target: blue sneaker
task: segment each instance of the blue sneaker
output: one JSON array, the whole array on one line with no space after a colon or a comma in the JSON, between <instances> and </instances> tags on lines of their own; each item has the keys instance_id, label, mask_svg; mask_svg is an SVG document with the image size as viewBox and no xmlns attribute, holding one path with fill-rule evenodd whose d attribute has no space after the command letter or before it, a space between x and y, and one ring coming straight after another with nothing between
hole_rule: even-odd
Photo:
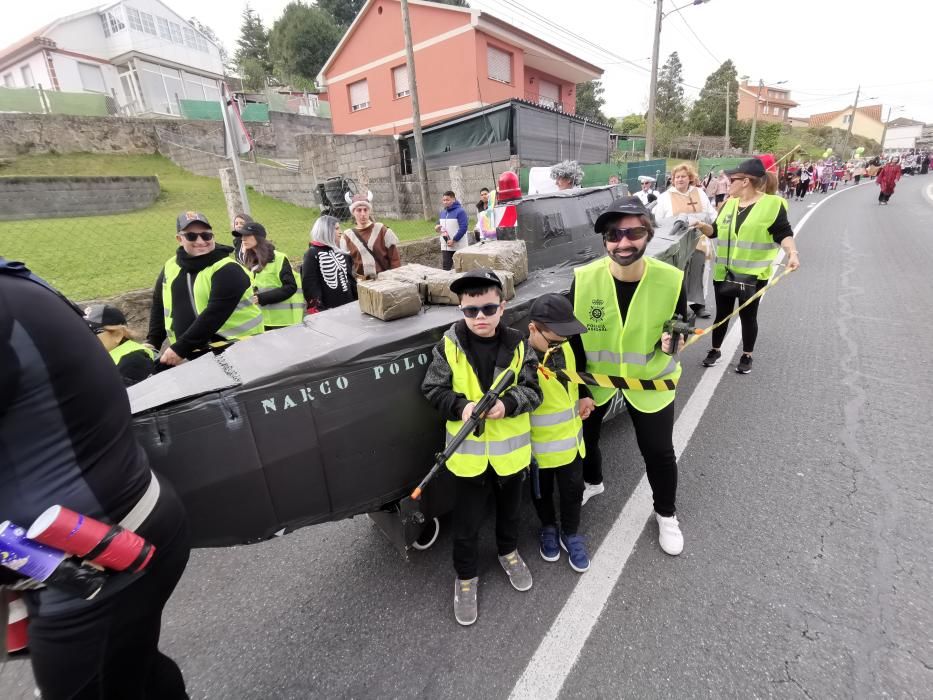
<instances>
[{"instance_id":1,"label":"blue sneaker","mask_svg":"<svg viewBox=\"0 0 933 700\"><path fill-rule=\"evenodd\" d=\"M560 538L560 547L567 551L570 565L573 570L579 573L585 572L589 569L590 561L585 548L585 538L580 534L568 535L561 533Z\"/></svg>"},{"instance_id":2,"label":"blue sneaker","mask_svg":"<svg viewBox=\"0 0 933 700\"><path fill-rule=\"evenodd\" d=\"M539 552L541 556L545 561L552 562L559 560L560 556L560 547L558 543L558 532L556 527L552 526L546 526L541 529L539 533L540 545Z\"/></svg>"}]
</instances>

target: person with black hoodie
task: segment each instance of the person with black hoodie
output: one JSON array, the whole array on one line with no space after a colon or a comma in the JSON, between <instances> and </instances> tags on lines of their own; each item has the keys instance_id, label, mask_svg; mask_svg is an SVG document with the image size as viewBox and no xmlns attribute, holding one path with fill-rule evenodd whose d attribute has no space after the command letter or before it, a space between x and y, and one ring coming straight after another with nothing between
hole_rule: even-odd
<instances>
[{"instance_id":1,"label":"person with black hoodie","mask_svg":"<svg viewBox=\"0 0 933 700\"><path fill-rule=\"evenodd\" d=\"M176 238L180 245L175 255L166 262L155 283L147 343L159 349L167 337L171 345L161 353L159 360L162 365L173 366L211 350L211 343L235 341L264 332L263 317L259 306L252 301L252 280L249 272L232 257L233 247L217 244L207 218L199 212L188 211L180 214L176 222Z\"/></svg>"}]
</instances>

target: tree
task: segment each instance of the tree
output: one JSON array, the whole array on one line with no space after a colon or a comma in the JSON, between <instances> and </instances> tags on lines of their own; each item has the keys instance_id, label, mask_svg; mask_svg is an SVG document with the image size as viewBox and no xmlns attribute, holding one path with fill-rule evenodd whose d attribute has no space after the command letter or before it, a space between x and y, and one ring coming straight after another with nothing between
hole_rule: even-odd
<instances>
[{"instance_id":1,"label":"tree","mask_svg":"<svg viewBox=\"0 0 933 700\"><path fill-rule=\"evenodd\" d=\"M656 102L656 118L658 122L672 124L681 124L684 120L686 109L682 84L682 65L677 52L673 51L662 67L658 76Z\"/></svg>"},{"instance_id":2,"label":"tree","mask_svg":"<svg viewBox=\"0 0 933 700\"><path fill-rule=\"evenodd\" d=\"M336 24L344 30L351 24L367 0L317 0L317 6L330 14Z\"/></svg>"},{"instance_id":3,"label":"tree","mask_svg":"<svg viewBox=\"0 0 933 700\"><path fill-rule=\"evenodd\" d=\"M195 16L187 20L190 25L206 37L218 47L222 64L225 70L228 70L229 55L225 47L211 27L200 22Z\"/></svg>"},{"instance_id":4,"label":"tree","mask_svg":"<svg viewBox=\"0 0 933 700\"><path fill-rule=\"evenodd\" d=\"M242 14L241 34L237 42L237 48L234 55L234 65L243 82L244 88L248 90L259 90L266 86L266 79L273 74L273 66L269 54L269 33L265 28L260 18L251 7L247 4Z\"/></svg>"},{"instance_id":5,"label":"tree","mask_svg":"<svg viewBox=\"0 0 933 700\"><path fill-rule=\"evenodd\" d=\"M330 14L319 7L305 5L297 1L292 1L285 8L282 15L274 24L269 34L269 52L275 72L279 77L287 80L297 87L312 87L317 75L341 38L343 33Z\"/></svg>"},{"instance_id":6,"label":"tree","mask_svg":"<svg viewBox=\"0 0 933 700\"><path fill-rule=\"evenodd\" d=\"M691 130L703 135L720 136L725 134L726 116L726 90L728 85L729 97L729 116L731 129L735 122L738 85L736 68L731 60L726 60L717 70L708 76L697 100L690 111L689 123Z\"/></svg>"},{"instance_id":7,"label":"tree","mask_svg":"<svg viewBox=\"0 0 933 700\"><path fill-rule=\"evenodd\" d=\"M606 116L602 113L602 108L605 104L605 99L603 95L605 91L599 79L582 83L576 85L576 115L582 116L605 123L608 121Z\"/></svg>"},{"instance_id":8,"label":"tree","mask_svg":"<svg viewBox=\"0 0 933 700\"><path fill-rule=\"evenodd\" d=\"M646 118L643 114L632 113L615 121L615 125L614 132L624 134L644 134L646 127Z\"/></svg>"}]
</instances>

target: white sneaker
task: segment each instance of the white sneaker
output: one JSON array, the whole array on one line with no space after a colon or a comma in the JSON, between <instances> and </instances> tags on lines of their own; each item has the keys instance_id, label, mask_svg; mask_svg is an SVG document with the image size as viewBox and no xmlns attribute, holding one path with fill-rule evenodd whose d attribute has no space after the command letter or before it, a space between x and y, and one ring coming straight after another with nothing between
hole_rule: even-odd
<instances>
[{"instance_id":1,"label":"white sneaker","mask_svg":"<svg viewBox=\"0 0 933 700\"><path fill-rule=\"evenodd\" d=\"M584 487L581 505L585 505L590 498L596 495L601 494L605 491L604 483L595 484L591 484L584 482Z\"/></svg>"},{"instance_id":2,"label":"white sneaker","mask_svg":"<svg viewBox=\"0 0 933 700\"><path fill-rule=\"evenodd\" d=\"M656 518L659 528L659 543L663 551L668 554L674 556L679 555L683 550L684 542L683 538L676 515L668 517L664 517L656 513Z\"/></svg>"}]
</instances>

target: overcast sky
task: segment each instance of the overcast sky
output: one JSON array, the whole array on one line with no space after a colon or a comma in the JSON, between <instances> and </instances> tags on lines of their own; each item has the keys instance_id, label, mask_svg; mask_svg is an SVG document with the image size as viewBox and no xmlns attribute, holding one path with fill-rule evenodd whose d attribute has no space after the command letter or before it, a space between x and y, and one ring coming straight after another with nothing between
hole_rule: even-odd
<instances>
[{"instance_id":1,"label":"overcast sky","mask_svg":"<svg viewBox=\"0 0 933 700\"><path fill-rule=\"evenodd\" d=\"M799 106L792 114L800 116L843 108L853 102L857 85L862 84L860 104L879 103L894 107L892 117L903 116L933 123L933 39L933 4L923 0L887 0L870 4L848 0L712 0L700 6L689 6L690 0L664 0L665 12L687 4L683 12L672 12L662 23L661 62L675 49L684 64L684 82L699 88L721 61L731 57L741 74L771 82L785 80ZM471 0L471 5L513 23L605 69L606 115L617 116L646 110L654 18L653 0ZM74 0L42 0L36 3L20 3L16 12L7 12L0 29L0 47L10 44L53 19L93 5ZM239 32L240 14L246 2L207 0L169 0L167 4L185 17L195 16L213 28L232 53ZM251 4L269 27L289 0L251 0ZM687 97L695 97L699 89L686 87Z\"/></svg>"}]
</instances>

